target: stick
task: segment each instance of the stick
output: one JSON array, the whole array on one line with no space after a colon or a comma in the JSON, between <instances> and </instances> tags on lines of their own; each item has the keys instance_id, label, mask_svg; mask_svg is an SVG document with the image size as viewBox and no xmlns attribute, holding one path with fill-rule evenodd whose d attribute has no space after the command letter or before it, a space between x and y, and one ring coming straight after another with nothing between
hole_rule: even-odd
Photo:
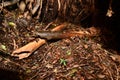
<instances>
[{"instance_id":1,"label":"stick","mask_svg":"<svg viewBox=\"0 0 120 80\"><path fill-rule=\"evenodd\" d=\"M46 40L44 39L40 39L39 37L39 39L29 43L22 47L17 49L12 52L11 56L18 57L20 59L27 58L29 56L41 46L46 43ZM52 29L51 31L59 31L65 28L66 27L66 23L64 23Z\"/></svg>"}]
</instances>

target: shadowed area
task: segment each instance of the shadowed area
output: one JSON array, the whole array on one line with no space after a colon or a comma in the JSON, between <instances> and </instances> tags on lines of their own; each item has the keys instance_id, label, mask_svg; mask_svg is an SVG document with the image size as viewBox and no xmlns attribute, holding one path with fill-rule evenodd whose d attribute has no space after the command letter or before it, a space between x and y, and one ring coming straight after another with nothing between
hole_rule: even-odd
<instances>
[{"instance_id":1,"label":"shadowed area","mask_svg":"<svg viewBox=\"0 0 120 80\"><path fill-rule=\"evenodd\" d=\"M120 42L120 34L119 36L120 32L120 4L119 6L120 1L118 0L113 0L111 5L112 9L113 13L114 12L111 17L106 16L107 12L109 8L110 2L109 4L109 0L103 1L105 0L96 0L95 9L96 7L95 12L93 18L93 22L95 27L99 27L101 30L101 37L102 35L101 39L104 46L102 47L109 49L117 50L119 53L120 49L120 44L119 46Z\"/></svg>"},{"instance_id":2,"label":"shadowed area","mask_svg":"<svg viewBox=\"0 0 120 80\"><path fill-rule=\"evenodd\" d=\"M0 69L0 80L21 80L17 72L10 71L6 70Z\"/></svg>"}]
</instances>

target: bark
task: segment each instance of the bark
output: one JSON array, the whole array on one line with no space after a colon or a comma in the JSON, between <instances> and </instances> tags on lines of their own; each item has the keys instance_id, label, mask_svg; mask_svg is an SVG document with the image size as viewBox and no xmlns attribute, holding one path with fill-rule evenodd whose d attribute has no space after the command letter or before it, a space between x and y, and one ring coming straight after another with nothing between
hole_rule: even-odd
<instances>
[{"instance_id":1,"label":"bark","mask_svg":"<svg viewBox=\"0 0 120 80\"><path fill-rule=\"evenodd\" d=\"M67 21L75 23L79 23L85 19L92 14L92 13L94 9L94 0L44 0L43 3L43 5L40 17L40 19L39 17L40 21L47 22L51 22L51 21L56 19L57 18L58 18L62 21Z\"/></svg>"}]
</instances>

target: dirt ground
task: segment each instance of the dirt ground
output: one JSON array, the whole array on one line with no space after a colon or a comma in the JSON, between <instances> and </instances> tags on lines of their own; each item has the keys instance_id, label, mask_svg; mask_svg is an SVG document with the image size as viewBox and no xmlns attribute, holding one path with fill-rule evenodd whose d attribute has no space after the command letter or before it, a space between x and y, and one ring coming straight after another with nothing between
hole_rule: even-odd
<instances>
[{"instance_id":1,"label":"dirt ground","mask_svg":"<svg viewBox=\"0 0 120 80\"><path fill-rule=\"evenodd\" d=\"M47 41L47 43L37 49L33 54L28 57L24 59L18 60L20 59L11 56L12 51L16 49L17 48L21 47L28 43L32 41L32 37L31 35L35 32L39 31L44 30L48 24L45 24L34 19L29 20L24 18L19 16L23 16L15 12L6 11L4 17L2 14L0 17L0 68L0 80L119 80L120 78L120 58L116 50L115 50L108 48L103 47L105 44L101 41L105 41L101 34L99 34L93 37L82 37L82 38L77 36L66 39L55 40ZM82 26L73 24L71 23L67 23L67 27L64 31L80 31L78 30L86 31L89 29L87 28L83 28ZM53 22L51 26L48 27L52 28L60 24L63 24L58 21L54 22ZM11 26L15 24L17 25L15 26ZM19 15L14 15L17 14Z\"/></svg>"}]
</instances>

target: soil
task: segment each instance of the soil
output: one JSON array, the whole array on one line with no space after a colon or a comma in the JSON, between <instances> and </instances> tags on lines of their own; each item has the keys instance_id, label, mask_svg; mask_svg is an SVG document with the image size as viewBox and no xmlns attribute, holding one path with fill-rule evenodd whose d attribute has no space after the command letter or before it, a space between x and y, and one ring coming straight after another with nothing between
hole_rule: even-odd
<instances>
[{"instance_id":1,"label":"soil","mask_svg":"<svg viewBox=\"0 0 120 80\"><path fill-rule=\"evenodd\" d=\"M119 80L120 78L120 58L118 52L115 50L110 48L106 48L103 46L107 46L107 45L103 43L107 40L103 36L103 34L99 34L93 37L82 37L82 38L77 36L66 39L55 40L47 41L47 43L37 49L33 54L28 57L24 59L18 60L20 59L11 56L12 51L16 49L25 45L33 40L32 34L38 31L45 30L48 24L42 23L43 22L38 22L38 20L32 19L30 20L20 16L22 16L23 15L17 13L17 11L5 11L4 15L0 16L0 68L0 79L3 80ZM68 27L64 30L67 31L80 31L78 30L87 31L88 29L89 28L85 28L80 25L76 25L71 23L67 23ZM56 25L63 24L56 20L52 24L49 28L55 27ZM108 34L107 31L106 34Z\"/></svg>"}]
</instances>

